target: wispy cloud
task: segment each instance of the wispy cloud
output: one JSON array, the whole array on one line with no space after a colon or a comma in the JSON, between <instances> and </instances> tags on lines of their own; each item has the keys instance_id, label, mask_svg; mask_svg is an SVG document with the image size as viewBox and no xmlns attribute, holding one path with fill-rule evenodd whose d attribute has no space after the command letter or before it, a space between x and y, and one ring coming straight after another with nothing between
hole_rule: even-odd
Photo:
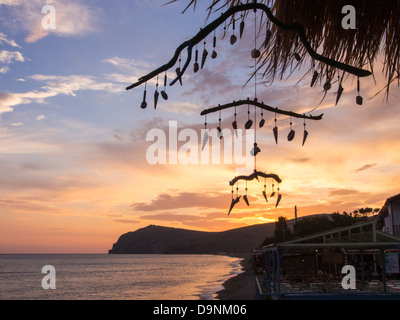
<instances>
[{"instance_id":1,"label":"wispy cloud","mask_svg":"<svg viewBox=\"0 0 400 320\"><path fill-rule=\"evenodd\" d=\"M51 34L55 34L59 36L67 36L65 37L87 34L97 30L99 25L98 22L98 17L101 11L88 5L82 1L74 1L72 0L67 2L59 0L53 0L50 4L56 9L56 29L52 30L45 30L42 26L42 20L45 16L42 12L42 8L46 3L40 0L23 1L17 0L2 0L0 5L5 5L11 7L12 18L19 23L22 28L29 33L24 40L29 43L35 42ZM10 42L11 46L16 43ZM0 41L3 39L0 34Z\"/></svg>"}]
</instances>

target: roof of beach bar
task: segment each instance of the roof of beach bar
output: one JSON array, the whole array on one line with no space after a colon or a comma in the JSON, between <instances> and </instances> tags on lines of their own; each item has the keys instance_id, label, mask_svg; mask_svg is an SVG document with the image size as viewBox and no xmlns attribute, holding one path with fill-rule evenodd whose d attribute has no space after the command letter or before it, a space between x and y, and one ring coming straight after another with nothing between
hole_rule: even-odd
<instances>
[{"instance_id":1,"label":"roof of beach bar","mask_svg":"<svg viewBox=\"0 0 400 320\"><path fill-rule=\"evenodd\" d=\"M264 4L271 8L272 13L282 22L287 24L296 23L301 24L312 47L328 58L340 61L358 68L368 69L373 72L376 62L382 63L382 71L387 81L387 91L396 80L400 80L400 1L396 0L335 0L260 0L256 2ZM265 26L272 30L272 36L267 47L263 50L259 72L266 81L272 81L277 77L281 77L286 71L290 71L297 63L293 53L298 53L304 58L301 63L310 62L310 58L306 53L305 48L298 43L292 32L288 32L280 29L270 22L264 14L259 21L261 27L259 35L260 39L265 36ZM235 5L253 3L255 0L210 0L209 13L222 12ZM344 29L341 22L345 16L342 12L343 6L352 5L356 10L356 29ZM330 81L337 75L334 69L329 69L322 63L316 63L316 68L320 70L321 81L328 77ZM199 0L172 0L189 3L184 11L195 8ZM245 13L249 18L253 20L252 12Z\"/></svg>"},{"instance_id":2,"label":"roof of beach bar","mask_svg":"<svg viewBox=\"0 0 400 320\"><path fill-rule=\"evenodd\" d=\"M362 249L400 249L400 238L380 231L375 228L376 224L376 220L354 224L353 226L338 228L318 233L308 236L264 247L267 250L279 248L308 249L331 248Z\"/></svg>"}]
</instances>

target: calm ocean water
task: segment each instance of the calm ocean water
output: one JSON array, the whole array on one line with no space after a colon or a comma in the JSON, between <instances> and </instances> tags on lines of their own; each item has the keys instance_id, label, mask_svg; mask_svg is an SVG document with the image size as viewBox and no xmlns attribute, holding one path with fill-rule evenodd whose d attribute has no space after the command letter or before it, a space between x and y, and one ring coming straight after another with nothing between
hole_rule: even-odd
<instances>
[{"instance_id":1,"label":"calm ocean water","mask_svg":"<svg viewBox=\"0 0 400 320\"><path fill-rule=\"evenodd\" d=\"M185 300L214 299L216 292L222 289L223 282L229 278L241 272L240 263L241 259L224 256L202 255L128 255L82 254L77 255L63 254L49 254L35 255L0 255L0 299L23 300L21 299L81 300L89 299L94 300ZM56 289L43 290L42 285L42 279L47 275L40 273L44 265L53 265L56 271Z\"/></svg>"}]
</instances>

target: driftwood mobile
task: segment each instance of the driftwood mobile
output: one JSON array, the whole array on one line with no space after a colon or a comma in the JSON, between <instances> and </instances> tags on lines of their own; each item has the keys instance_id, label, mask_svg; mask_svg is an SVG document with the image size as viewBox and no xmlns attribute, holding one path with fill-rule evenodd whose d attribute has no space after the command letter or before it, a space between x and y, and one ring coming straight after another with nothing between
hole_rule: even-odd
<instances>
[{"instance_id":1,"label":"driftwood mobile","mask_svg":"<svg viewBox=\"0 0 400 320\"><path fill-rule=\"evenodd\" d=\"M213 50L211 54L212 59L217 58L216 45L216 29L223 26L224 38L227 32L227 27L232 29L230 44L235 44L237 40L236 32L236 24L239 23L239 37L242 37L246 19L253 11L256 20L254 33L255 47L249 54L254 60L255 95L253 100L249 98L220 105L203 111L200 115L205 117L205 134L203 142L203 148L209 138L207 131L207 114L219 113L219 125L217 129L222 140L221 117L221 111L234 108L235 112L232 126L234 130L238 129L237 113L236 109L241 106L248 106L248 118L244 128L248 130L253 126L261 128L265 125L264 112L275 114L275 126L272 131L277 144L278 142L278 129L276 115L278 114L290 117L291 130L287 138L291 142L294 138L295 132L292 128L292 118L304 119L303 146L309 134L306 128L306 121L319 121L323 119L323 114L316 116L311 114L315 109L305 114L301 114L269 106L257 100L257 75L263 67L267 66L262 76L269 78L272 82L274 77L278 72L279 62L285 62L281 69L282 75L290 58L299 65L303 63L308 53L311 63L309 71L312 75L311 80L311 87L314 87L317 81L323 81L324 94L332 88L333 80L337 77L338 89L336 99L337 105L344 90L343 81L345 73L357 77L358 83L358 95L355 102L359 105L363 105L363 100L360 94L360 78L371 76L372 72L361 67L366 63L359 63L360 67L350 65L316 52L309 40L305 29L302 24L295 20L290 23L284 23L273 14L273 9L278 16L280 1L274 1L274 8L269 7L265 4L271 1L249 1L243 4L236 1L225 1L225 6L230 7L216 19L198 32L194 37L180 45L176 50L171 60L157 69L142 77L135 83L125 89L129 90L145 84L143 100L141 106L142 110L147 107L147 81L157 77L157 83L154 95L154 106L156 110L160 93L164 100L168 100L167 87L168 78L167 71L175 67L176 76L170 83L170 87L178 82L182 85L182 78L194 58L193 70L195 74L204 67L209 54L206 47L206 37L213 35ZM232 200L228 215L240 200L238 181L246 181L246 192L243 196L244 201L249 205L247 194L247 182L255 180L264 179L264 185L263 196L268 203L266 179L272 179L272 192L269 197L277 196L275 208L277 207L282 197L279 186L282 181L278 175L258 171L256 164L256 158L261 150L257 143L257 131L255 128L255 143L250 155L255 158L254 172L247 176L238 176L228 183L232 188ZM163 91L159 92L159 85L158 81L160 74L164 81ZM181 58L183 50L186 50L186 60L181 69ZM198 45L203 43L204 47L200 61ZM250 106L254 107L254 119L250 117ZM261 121L257 121L257 109L261 110ZM257 17L261 12L261 23L257 25ZM311 6L307 1L299 1L305 6ZM210 8L217 4L220 0L214 0ZM263 41L257 47L257 41L260 37ZM394 77L392 72L388 87ZM197 2L192 0L188 7ZM284 57L279 61L277 60L280 55ZM372 60L369 64L372 71ZM367 54L375 55L375 51ZM275 191L275 183L279 184ZM295 2L291 0L284 3ZM355 61L350 59L344 59L348 61ZM236 184L236 197L234 188Z\"/></svg>"}]
</instances>

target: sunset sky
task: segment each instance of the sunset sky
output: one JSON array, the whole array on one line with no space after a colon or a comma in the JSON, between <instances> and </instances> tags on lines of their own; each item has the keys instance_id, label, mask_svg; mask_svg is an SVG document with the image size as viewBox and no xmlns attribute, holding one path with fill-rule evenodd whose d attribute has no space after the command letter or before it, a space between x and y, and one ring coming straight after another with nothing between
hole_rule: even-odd
<instances>
[{"instance_id":1,"label":"sunset sky","mask_svg":"<svg viewBox=\"0 0 400 320\"><path fill-rule=\"evenodd\" d=\"M302 148L303 120L292 119L296 137L291 143L287 141L290 118L278 115L280 138L278 146L273 139L274 114L265 114L266 126L258 132L258 142L262 151L257 161L259 171L278 174L284 180L280 186L283 197L279 207L275 210L275 198L267 205L262 196L264 181L248 183L251 206L247 207L243 201L227 216L231 196L229 183L242 165L236 163L204 164L149 164L145 156L153 141L146 141L146 136L151 129L161 129L168 135L170 121L177 121L178 133L185 129L200 131L205 125L200 113L204 109L254 96L253 81L245 86L254 65L249 53L254 47L253 15L247 20L244 37L233 46L228 43L231 32L222 40L222 28L217 31L217 60L207 59L204 69L194 75L192 64L183 78L183 87L178 84L167 88L169 99L165 102L161 97L156 111L153 107L154 81L149 82L147 88L148 109L141 110L144 86L128 91L124 88L142 76L170 60L177 46L195 35L207 22L206 1L182 15L187 1L162 6L167 0L92 0L44 1L0 0L0 253L106 253L123 233L136 230L151 224L206 231L221 231L244 226L275 221L280 215L293 219L295 205L300 216L319 213L352 211L361 207L381 207L387 198L400 193L400 90L396 83L392 86L388 103L384 94L373 97L386 84L381 71L382 57L376 61L374 78L361 80L362 107L356 105L356 80L349 76L344 83L344 92L339 104L335 106L337 83L333 84L324 101L318 107L323 95L322 82L310 89L311 73L301 79L310 66L294 72L289 79L277 80L270 86L259 84L257 98L270 106L305 114L318 106L312 115L324 114L323 121L307 121L308 140ZM56 30L42 29L42 6L52 4L56 10ZM223 128L231 128L234 110L222 111ZM247 108L238 110L241 129L247 120ZM209 128L217 128L218 113L208 117ZM207 39L207 50L212 51L212 36ZM192 147L201 150L201 136ZM271 181L267 181L267 191L271 191ZM186 142L178 142L178 149ZM160 91L164 87L160 78Z\"/></svg>"}]
</instances>

